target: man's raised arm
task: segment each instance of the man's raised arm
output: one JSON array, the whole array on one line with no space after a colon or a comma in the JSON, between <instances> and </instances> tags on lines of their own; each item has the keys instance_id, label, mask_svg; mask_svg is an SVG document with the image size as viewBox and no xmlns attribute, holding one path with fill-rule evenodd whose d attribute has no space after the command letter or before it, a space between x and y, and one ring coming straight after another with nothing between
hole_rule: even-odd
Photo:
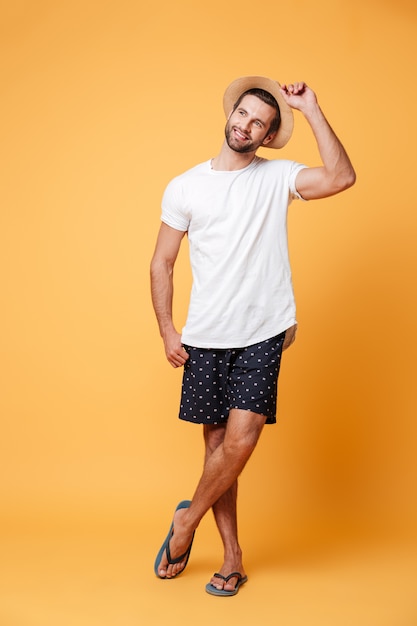
<instances>
[{"instance_id":1,"label":"man's raised arm","mask_svg":"<svg viewBox=\"0 0 417 626\"><path fill-rule=\"evenodd\" d=\"M307 200L327 197L338 193L350 187L355 183L356 177L355 172L346 151L330 126L321 110L314 92L303 82L300 82L288 85L282 85L281 90L282 96L290 107L298 110L303 114L310 125L315 136L322 161L322 166L302 169L298 174L296 180L296 187L301 196Z\"/></svg>"}]
</instances>

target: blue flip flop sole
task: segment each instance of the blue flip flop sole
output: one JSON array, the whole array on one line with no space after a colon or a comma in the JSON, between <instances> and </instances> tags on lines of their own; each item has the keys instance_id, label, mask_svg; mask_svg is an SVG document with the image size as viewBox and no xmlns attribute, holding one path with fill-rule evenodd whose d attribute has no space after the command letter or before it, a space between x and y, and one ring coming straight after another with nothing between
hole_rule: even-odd
<instances>
[{"instance_id":1,"label":"blue flip flop sole","mask_svg":"<svg viewBox=\"0 0 417 626\"><path fill-rule=\"evenodd\" d=\"M160 565L165 550L169 556L169 542L173 534L174 523L172 522L168 533L156 557L154 565L154 572L157 577L163 579L167 578L159 576L158 569ZM181 570L180 574L182 573L187 565L191 550L193 542L194 536L193 532L193 537L191 542L186 552L182 555L174 559L169 559L169 564L173 564L185 560L184 568ZM191 505L191 501L185 500L179 503L175 511L182 509L187 508Z\"/></svg>"}]
</instances>

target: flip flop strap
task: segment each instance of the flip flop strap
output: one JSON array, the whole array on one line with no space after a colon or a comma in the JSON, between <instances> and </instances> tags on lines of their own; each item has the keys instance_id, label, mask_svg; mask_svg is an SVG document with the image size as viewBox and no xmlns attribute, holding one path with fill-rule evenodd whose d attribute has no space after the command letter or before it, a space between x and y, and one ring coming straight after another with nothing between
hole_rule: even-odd
<instances>
[{"instance_id":1,"label":"flip flop strap","mask_svg":"<svg viewBox=\"0 0 417 626\"><path fill-rule=\"evenodd\" d=\"M167 555L168 564L171 565L179 563L184 560L187 556L189 551L188 548L185 553L173 559L170 552L169 541L168 542L166 548L166 557Z\"/></svg>"},{"instance_id":2,"label":"flip flop strap","mask_svg":"<svg viewBox=\"0 0 417 626\"><path fill-rule=\"evenodd\" d=\"M217 577L218 577L227 582L232 578L237 577L239 582L242 578L242 576L240 572L232 572L232 573L225 577L219 573L216 573L212 576Z\"/></svg>"}]
</instances>

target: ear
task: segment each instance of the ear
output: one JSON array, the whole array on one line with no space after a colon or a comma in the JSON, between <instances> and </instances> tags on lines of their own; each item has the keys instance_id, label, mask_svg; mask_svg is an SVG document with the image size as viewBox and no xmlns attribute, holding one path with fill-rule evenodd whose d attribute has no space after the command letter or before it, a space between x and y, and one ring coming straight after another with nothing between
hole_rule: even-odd
<instances>
[{"instance_id":1,"label":"ear","mask_svg":"<svg viewBox=\"0 0 417 626\"><path fill-rule=\"evenodd\" d=\"M266 146L267 145L274 139L277 133L276 132L272 132L274 133L268 134L265 138L262 143L262 145Z\"/></svg>"}]
</instances>

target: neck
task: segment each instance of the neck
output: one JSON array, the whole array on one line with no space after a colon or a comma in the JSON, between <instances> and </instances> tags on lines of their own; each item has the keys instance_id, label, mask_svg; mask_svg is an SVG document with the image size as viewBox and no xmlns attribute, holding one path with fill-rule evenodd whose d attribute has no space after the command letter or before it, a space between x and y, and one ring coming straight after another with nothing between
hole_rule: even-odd
<instances>
[{"instance_id":1,"label":"neck","mask_svg":"<svg viewBox=\"0 0 417 626\"><path fill-rule=\"evenodd\" d=\"M253 161L256 155L256 151L245 153L236 152L229 147L225 140L218 155L212 159L212 169L222 171L233 171L245 168Z\"/></svg>"}]
</instances>

